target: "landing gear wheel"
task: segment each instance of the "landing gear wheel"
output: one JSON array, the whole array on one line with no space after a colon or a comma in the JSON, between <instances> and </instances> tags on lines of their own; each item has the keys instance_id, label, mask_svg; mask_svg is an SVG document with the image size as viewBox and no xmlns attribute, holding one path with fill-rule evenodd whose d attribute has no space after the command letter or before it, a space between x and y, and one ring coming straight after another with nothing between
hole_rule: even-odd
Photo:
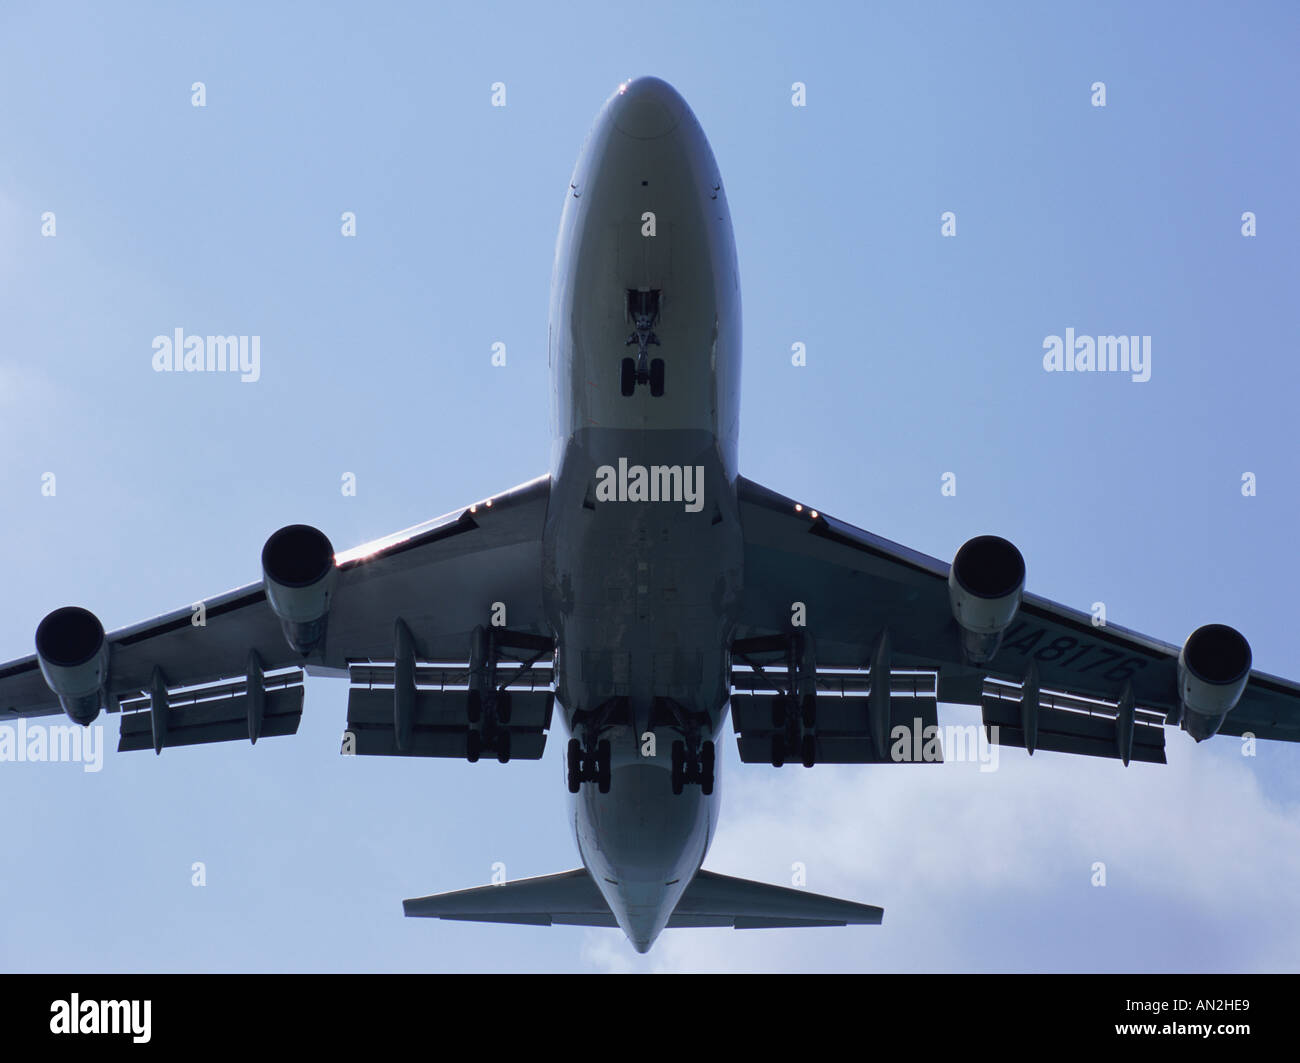
<instances>
[{"instance_id":1,"label":"landing gear wheel","mask_svg":"<svg viewBox=\"0 0 1300 1063\"><path fill-rule=\"evenodd\" d=\"M476 724L480 721L482 713L482 698L481 693L477 690L470 690L467 694L466 710L468 722L472 724Z\"/></svg>"},{"instance_id":2,"label":"landing gear wheel","mask_svg":"<svg viewBox=\"0 0 1300 1063\"><path fill-rule=\"evenodd\" d=\"M706 796L712 795L714 787L715 747L713 741L705 741L701 753L701 791Z\"/></svg>"},{"instance_id":3,"label":"landing gear wheel","mask_svg":"<svg viewBox=\"0 0 1300 1063\"><path fill-rule=\"evenodd\" d=\"M805 734L802 739L801 747L802 761L804 767L809 768L813 767L815 763L815 737L810 734Z\"/></svg>"},{"instance_id":4,"label":"landing gear wheel","mask_svg":"<svg viewBox=\"0 0 1300 1063\"><path fill-rule=\"evenodd\" d=\"M674 795L679 795L683 792L685 771L685 744L680 741L673 741L671 752L672 757L671 770L672 791Z\"/></svg>"},{"instance_id":5,"label":"landing gear wheel","mask_svg":"<svg viewBox=\"0 0 1300 1063\"><path fill-rule=\"evenodd\" d=\"M778 768L783 766L785 761L785 744L784 737L780 735L773 735L771 745L771 762L773 766Z\"/></svg>"},{"instance_id":6,"label":"landing gear wheel","mask_svg":"<svg viewBox=\"0 0 1300 1063\"><path fill-rule=\"evenodd\" d=\"M469 763L476 763L479 759L482 748L482 743L481 732L474 729L470 729L467 734L467 751L466 756Z\"/></svg>"},{"instance_id":7,"label":"landing gear wheel","mask_svg":"<svg viewBox=\"0 0 1300 1063\"><path fill-rule=\"evenodd\" d=\"M497 756L498 761L503 764L508 763L510 759L511 747L511 735L509 731L501 731L498 736L496 744Z\"/></svg>"},{"instance_id":8,"label":"landing gear wheel","mask_svg":"<svg viewBox=\"0 0 1300 1063\"><path fill-rule=\"evenodd\" d=\"M663 359L652 359L650 365L650 388L652 397L661 397L664 393L664 386L665 368Z\"/></svg>"},{"instance_id":9,"label":"landing gear wheel","mask_svg":"<svg viewBox=\"0 0 1300 1063\"><path fill-rule=\"evenodd\" d=\"M580 742L575 738L569 740L567 748L567 777L568 789L571 794L577 794L580 789L582 780L581 775L582 763Z\"/></svg>"},{"instance_id":10,"label":"landing gear wheel","mask_svg":"<svg viewBox=\"0 0 1300 1063\"><path fill-rule=\"evenodd\" d=\"M785 728L787 714L786 697L779 694L772 697L771 703L772 725L774 729L781 730Z\"/></svg>"},{"instance_id":11,"label":"landing gear wheel","mask_svg":"<svg viewBox=\"0 0 1300 1063\"><path fill-rule=\"evenodd\" d=\"M803 695L801 707L802 721L805 730L810 730L815 726L816 720L816 694L811 693Z\"/></svg>"},{"instance_id":12,"label":"landing gear wheel","mask_svg":"<svg viewBox=\"0 0 1300 1063\"><path fill-rule=\"evenodd\" d=\"M605 794L609 792L611 780L611 746L609 740L601 740L597 745L597 768L596 779L599 793Z\"/></svg>"},{"instance_id":13,"label":"landing gear wheel","mask_svg":"<svg viewBox=\"0 0 1300 1063\"><path fill-rule=\"evenodd\" d=\"M625 397L629 397L634 394L636 382L635 361L631 358L623 358L621 364L621 394Z\"/></svg>"},{"instance_id":14,"label":"landing gear wheel","mask_svg":"<svg viewBox=\"0 0 1300 1063\"><path fill-rule=\"evenodd\" d=\"M498 692L496 702L497 718L499 723L506 724L510 723L512 707L511 694L507 691L503 691Z\"/></svg>"}]
</instances>

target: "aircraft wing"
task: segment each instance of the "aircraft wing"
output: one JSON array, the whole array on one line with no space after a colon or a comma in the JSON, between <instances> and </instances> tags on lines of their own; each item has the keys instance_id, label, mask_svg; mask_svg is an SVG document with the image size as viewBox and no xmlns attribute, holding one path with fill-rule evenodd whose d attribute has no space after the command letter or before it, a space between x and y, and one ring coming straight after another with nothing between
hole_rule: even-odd
<instances>
[{"instance_id":1,"label":"aircraft wing","mask_svg":"<svg viewBox=\"0 0 1300 1063\"><path fill-rule=\"evenodd\" d=\"M356 701L361 732L372 719L376 695L383 696L392 733L399 657L410 661L413 671L408 749L380 749L372 739L351 752L411 752L415 755L465 755L465 698L472 679L471 643L488 628L501 658L550 657L551 642L543 623L541 596L541 541L551 484L545 475L499 495L365 545L333 554L333 586L323 640L304 653L293 649L260 581L107 635L106 664L97 702L123 714L123 750L181 744L294 733L302 710L302 672L355 678L348 719ZM0 666L0 720L63 712L34 654ZM550 703L530 679L517 694L513 724L528 733L513 755L528 757L549 723ZM505 662L498 677L522 674L516 661L513 673ZM495 615L507 623L499 630L491 627ZM159 705L167 709L155 728ZM452 662L435 667L420 662Z\"/></svg>"},{"instance_id":2,"label":"aircraft wing","mask_svg":"<svg viewBox=\"0 0 1300 1063\"><path fill-rule=\"evenodd\" d=\"M733 654L733 687L742 691L792 691L819 691L815 744L818 761L859 762L897 760L882 751L876 737L914 719L933 724L935 701L982 706L986 728L997 726L1002 744L1164 763L1164 727L1186 725L1180 697L1179 648L1112 624L1097 625L1089 615L1027 592L991 658L973 662L963 648L963 633L950 602L949 564L872 535L741 477L737 488L745 543L745 590ZM1300 742L1300 684L1252 670L1239 699L1217 733ZM765 698L742 692L731 699L744 760L768 760L772 737L781 729ZM771 660L794 632L802 635L813 664L801 671ZM892 678L874 729L867 672L879 662ZM801 603L806 627L792 627L795 603ZM788 737L797 741L806 728L787 728ZM838 702L819 695L830 693L848 695Z\"/></svg>"}]
</instances>

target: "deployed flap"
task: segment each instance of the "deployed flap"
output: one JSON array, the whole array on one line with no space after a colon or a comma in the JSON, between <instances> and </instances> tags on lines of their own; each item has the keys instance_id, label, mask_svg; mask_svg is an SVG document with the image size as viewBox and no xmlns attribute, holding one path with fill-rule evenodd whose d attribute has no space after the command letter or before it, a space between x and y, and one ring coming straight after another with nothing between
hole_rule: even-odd
<instances>
[{"instance_id":1,"label":"deployed flap","mask_svg":"<svg viewBox=\"0 0 1300 1063\"><path fill-rule=\"evenodd\" d=\"M570 871L407 900L403 902L404 914L409 917L428 917L468 921L540 925L571 925L613 927L617 924L598 888L584 867Z\"/></svg>"},{"instance_id":2,"label":"deployed flap","mask_svg":"<svg viewBox=\"0 0 1300 1063\"><path fill-rule=\"evenodd\" d=\"M687 927L731 926L737 929L786 928L859 924L880 925L883 917L883 908L700 870L687 889L668 923L668 928Z\"/></svg>"}]
</instances>

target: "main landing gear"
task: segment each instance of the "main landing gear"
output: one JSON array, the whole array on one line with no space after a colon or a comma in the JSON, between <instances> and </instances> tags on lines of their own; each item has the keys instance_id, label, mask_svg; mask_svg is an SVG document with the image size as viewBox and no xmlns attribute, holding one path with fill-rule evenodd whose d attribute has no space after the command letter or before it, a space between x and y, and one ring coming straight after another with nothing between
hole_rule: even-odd
<instances>
[{"instance_id":1,"label":"main landing gear","mask_svg":"<svg viewBox=\"0 0 1300 1063\"><path fill-rule=\"evenodd\" d=\"M815 765L816 745L814 730L816 725L816 696L810 693L798 698L783 694L778 694L772 698L772 716L773 728L777 733L772 736L771 762L775 768L783 766L790 751L797 750L802 763L806 768Z\"/></svg>"},{"instance_id":2,"label":"main landing gear","mask_svg":"<svg viewBox=\"0 0 1300 1063\"><path fill-rule=\"evenodd\" d=\"M494 754L500 763L507 763L511 756L511 734L508 728L512 715L511 693L503 683L498 684L498 665L505 657L503 651L524 651L530 655L520 661L522 668L510 677L516 681L543 657L553 652L553 640L531 634L478 626L472 636L469 673L469 687L466 697L466 760L475 764L485 752Z\"/></svg>"},{"instance_id":3,"label":"main landing gear","mask_svg":"<svg viewBox=\"0 0 1300 1063\"><path fill-rule=\"evenodd\" d=\"M608 793L610 788L611 764L611 743L607 740L603 739L596 742L594 748L584 745L576 738L570 738L567 749L568 767L568 788L570 793L577 794L583 782L596 782L600 794Z\"/></svg>"},{"instance_id":4,"label":"main landing gear","mask_svg":"<svg viewBox=\"0 0 1300 1063\"><path fill-rule=\"evenodd\" d=\"M714 787L715 747L713 741L707 740L701 744L698 755L688 757L687 748L685 741L678 740L672 743L672 790L675 795L680 795L687 784L700 784L702 794L707 796L712 794Z\"/></svg>"},{"instance_id":5,"label":"main landing gear","mask_svg":"<svg viewBox=\"0 0 1300 1063\"><path fill-rule=\"evenodd\" d=\"M764 636L735 641L732 647L733 655L751 668L768 689L778 690L771 703L772 713L771 761L773 767L781 767L792 757L797 757L806 768L816 764L817 741L816 736L817 715L816 666L812 640L801 630L784 635ZM758 657L775 655L784 658L785 675L779 678L767 676Z\"/></svg>"}]
</instances>

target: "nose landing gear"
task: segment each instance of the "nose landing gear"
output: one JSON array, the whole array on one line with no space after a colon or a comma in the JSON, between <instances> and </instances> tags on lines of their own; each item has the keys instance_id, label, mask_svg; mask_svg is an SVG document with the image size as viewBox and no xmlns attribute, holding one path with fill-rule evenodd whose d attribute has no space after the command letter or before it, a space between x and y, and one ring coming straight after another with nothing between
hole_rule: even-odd
<instances>
[{"instance_id":1,"label":"nose landing gear","mask_svg":"<svg viewBox=\"0 0 1300 1063\"><path fill-rule=\"evenodd\" d=\"M660 290L627 290L627 314L635 326L624 346L638 345L638 356L634 359L629 357L621 360L620 393L626 397L633 395L637 384L649 384L652 397L661 397L664 392L665 366L662 358L649 358L648 347L661 345L653 330L659 319Z\"/></svg>"}]
</instances>

